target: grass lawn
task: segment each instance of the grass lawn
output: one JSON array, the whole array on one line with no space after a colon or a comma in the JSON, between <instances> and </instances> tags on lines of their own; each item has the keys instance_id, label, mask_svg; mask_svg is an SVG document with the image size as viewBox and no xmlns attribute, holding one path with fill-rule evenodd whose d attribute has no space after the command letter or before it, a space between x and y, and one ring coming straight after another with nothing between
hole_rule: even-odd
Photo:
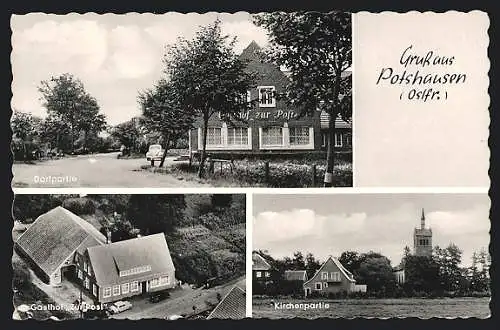
<instances>
[{"instance_id":1,"label":"grass lawn","mask_svg":"<svg viewBox=\"0 0 500 330\"><path fill-rule=\"evenodd\" d=\"M224 164L221 171L220 164L215 164L214 174L206 173L205 178L199 179L197 173L197 163L189 169L189 163L185 161L166 166L162 168L145 165L141 166L141 170L148 171L155 173L171 175L181 180L190 181L200 183L207 183L215 187L273 187L292 188L323 187L323 178L326 166L324 161L306 161L308 162L294 160L288 161L269 161L269 175L266 179L265 168L265 161L257 160L236 160L234 163L234 169L232 173L228 164ZM352 163L346 161L338 160L334 169L334 187L352 187ZM314 173L313 166L315 166L316 172L313 180Z\"/></svg>"},{"instance_id":2,"label":"grass lawn","mask_svg":"<svg viewBox=\"0 0 500 330\"><path fill-rule=\"evenodd\" d=\"M329 318L384 318L407 317L429 318L433 317L446 318L465 318L469 317L488 318L491 314L489 306L490 298L451 298L429 299L412 298L390 299L358 299L336 300L309 299L305 300L298 299L278 298L274 299L253 297L253 317L258 318L305 318L309 319L326 317ZM276 308L274 303L280 302L284 304L290 303L294 304L307 303L323 303L323 308L311 308L307 310L303 308L290 309L284 308Z\"/></svg>"}]
</instances>

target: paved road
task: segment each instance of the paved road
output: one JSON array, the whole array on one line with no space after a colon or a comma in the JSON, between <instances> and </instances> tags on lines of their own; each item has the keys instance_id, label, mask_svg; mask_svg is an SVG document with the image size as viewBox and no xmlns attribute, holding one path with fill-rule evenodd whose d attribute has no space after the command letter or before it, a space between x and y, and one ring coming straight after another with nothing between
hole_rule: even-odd
<instances>
[{"instance_id":1,"label":"paved road","mask_svg":"<svg viewBox=\"0 0 500 330\"><path fill-rule=\"evenodd\" d=\"M24 187L28 188L35 187L108 187L133 188L148 187L154 188L165 187L196 187L209 185L194 181L185 181L172 175L153 173L145 171L136 171L143 165L148 164L144 158L136 159L117 159L117 153L85 155L39 162L33 165L27 164L13 164L13 187ZM173 163L174 157L167 157L166 165Z\"/></svg>"},{"instance_id":2,"label":"paved road","mask_svg":"<svg viewBox=\"0 0 500 330\"><path fill-rule=\"evenodd\" d=\"M245 278L241 277L224 284L208 289L182 289L174 291L168 299L158 303L151 303L144 298L140 301L131 301L133 305L133 309L111 316L111 318L120 319L127 319L134 320L152 318L163 318L174 315L188 315L194 313L192 307L196 305L196 312L200 312L208 308L206 301L217 304L217 292L223 297L236 285L245 290Z\"/></svg>"}]
</instances>

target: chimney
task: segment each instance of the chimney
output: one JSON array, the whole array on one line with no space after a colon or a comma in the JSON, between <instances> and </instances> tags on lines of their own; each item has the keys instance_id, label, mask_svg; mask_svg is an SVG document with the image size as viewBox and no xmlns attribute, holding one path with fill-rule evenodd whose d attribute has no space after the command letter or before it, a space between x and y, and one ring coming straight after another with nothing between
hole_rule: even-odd
<instances>
[{"instance_id":1,"label":"chimney","mask_svg":"<svg viewBox=\"0 0 500 330\"><path fill-rule=\"evenodd\" d=\"M421 229L424 229L425 227L425 217L424 208L422 208L421 223Z\"/></svg>"}]
</instances>

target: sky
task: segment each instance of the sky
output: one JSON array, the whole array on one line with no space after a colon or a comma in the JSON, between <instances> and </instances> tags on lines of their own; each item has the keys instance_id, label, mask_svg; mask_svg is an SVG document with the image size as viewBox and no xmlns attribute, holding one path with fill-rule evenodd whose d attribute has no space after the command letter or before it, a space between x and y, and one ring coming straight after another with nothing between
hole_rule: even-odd
<instances>
[{"instance_id":1,"label":"sky","mask_svg":"<svg viewBox=\"0 0 500 330\"><path fill-rule=\"evenodd\" d=\"M12 38L12 48L11 59L13 74L12 90L13 96L11 103L13 109L44 117L46 112L42 105L37 88L42 80L46 80L64 73L71 73L82 80L87 91L96 98L109 124L113 125L126 121L140 113L137 101L138 92L151 87L162 75L162 60L165 45L174 43L180 37L191 39L199 27L213 23L218 17L221 21L222 33L237 37L236 53L240 53L253 39L264 48L268 42L266 31L253 24L250 14L242 12L232 14L208 13L204 14L192 13L186 14L174 13L160 14L134 14L118 15L112 14L98 15L93 13L60 15L33 13L25 15L13 15L11 20Z\"/></svg>"},{"instance_id":2,"label":"sky","mask_svg":"<svg viewBox=\"0 0 500 330\"><path fill-rule=\"evenodd\" d=\"M294 251L310 252L323 261L330 255L338 258L343 251L353 250L361 253L371 251L379 252L388 257L393 266L399 265L406 244L413 250L413 229L420 226L421 208L425 208L426 227L431 227L433 234L433 246L445 247L453 241L463 252L462 265L466 266L470 265L473 252L483 248L488 249L490 224L489 218L490 200L486 194L374 194L282 195L278 198L274 195L255 194L253 198L253 250L266 250L274 257L292 256Z\"/></svg>"}]
</instances>

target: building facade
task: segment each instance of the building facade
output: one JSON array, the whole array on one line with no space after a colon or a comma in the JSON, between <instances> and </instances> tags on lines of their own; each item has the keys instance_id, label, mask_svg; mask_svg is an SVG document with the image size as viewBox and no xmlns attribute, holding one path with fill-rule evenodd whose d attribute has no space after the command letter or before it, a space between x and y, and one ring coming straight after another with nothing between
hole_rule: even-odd
<instances>
[{"instance_id":1,"label":"building facade","mask_svg":"<svg viewBox=\"0 0 500 330\"><path fill-rule=\"evenodd\" d=\"M312 116L299 117L300 109L289 105L284 100L275 96L284 93L289 78L279 67L261 60L260 47L253 41L240 55L243 60L248 61L247 70L258 74L257 86L246 93L247 101L252 107L238 115L243 121L224 122L220 116L214 115L208 122L206 150L211 153L224 152L248 154L263 153L305 152L326 150L326 146L329 114L316 110ZM342 120L339 116L336 121L335 148L340 151L350 151L352 146L351 127L351 122ZM189 145L190 153L195 154L202 149L203 124L201 119L196 121L194 129L189 132Z\"/></svg>"},{"instance_id":2,"label":"building facade","mask_svg":"<svg viewBox=\"0 0 500 330\"><path fill-rule=\"evenodd\" d=\"M263 283L267 283L271 281L271 275L272 267L259 253L255 252L252 255L252 280L256 282Z\"/></svg>"},{"instance_id":3,"label":"building facade","mask_svg":"<svg viewBox=\"0 0 500 330\"><path fill-rule=\"evenodd\" d=\"M124 299L133 296L172 288L176 286L175 270L164 234L156 234L88 248L84 253L77 256L77 280L93 300L99 303L107 303Z\"/></svg>"},{"instance_id":4,"label":"building facade","mask_svg":"<svg viewBox=\"0 0 500 330\"><path fill-rule=\"evenodd\" d=\"M420 228L415 228L413 237L414 241L414 256L425 256L429 257L432 256L432 230L425 227L425 213L423 208L422 210Z\"/></svg>"},{"instance_id":5,"label":"building facade","mask_svg":"<svg viewBox=\"0 0 500 330\"><path fill-rule=\"evenodd\" d=\"M339 293L343 292L347 293L358 292L366 292L366 285L357 285L352 273L349 272L340 262L337 258L329 257L327 260L309 280L304 283L304 295L307 297L314 293L321 295L327 295L331 293Z\"/></svg>"}]
</instances>

